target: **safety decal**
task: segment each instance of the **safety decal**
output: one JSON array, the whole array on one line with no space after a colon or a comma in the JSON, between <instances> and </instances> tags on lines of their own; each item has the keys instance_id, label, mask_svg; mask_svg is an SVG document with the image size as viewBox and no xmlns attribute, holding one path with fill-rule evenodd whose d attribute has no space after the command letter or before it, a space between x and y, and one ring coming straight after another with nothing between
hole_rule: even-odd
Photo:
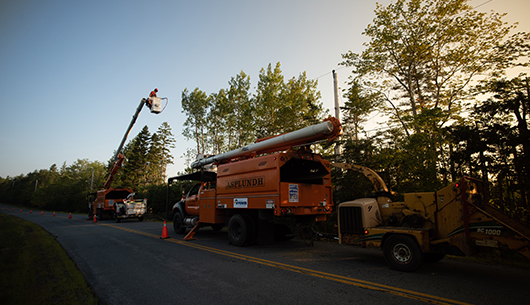
<instances>
[{"instance_id":1,"label":"safety decal","mask_svg":"<svg viewBox=\"0 0 530 305\"><path fill-rule=\"evenodd\" d=\"M299 185L297 184L289 184L289 202L299 202Z\"/></svg>"},{"instance_id":2,"label":"safety decal","mask_svg":"<svg viewBox=\"0 0 530 305\"><path fill-rule=\"evenodd\" d=\"M234 208L248 208L248 198L234 198L233 205Z\"/></svg>"}]
</instances>

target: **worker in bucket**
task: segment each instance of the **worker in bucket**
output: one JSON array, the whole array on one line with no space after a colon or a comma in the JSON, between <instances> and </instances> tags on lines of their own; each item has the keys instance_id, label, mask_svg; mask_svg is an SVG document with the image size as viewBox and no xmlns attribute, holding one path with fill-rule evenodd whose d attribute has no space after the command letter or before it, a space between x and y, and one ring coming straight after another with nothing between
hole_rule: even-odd
<instances>
[{"instance_id":1,"label":"worker in bucket","mask_svg":"<svg viewBox=\"0 0 530 305\"><path fill-rule=\"evenodd\" d=\"M152 103L151 98L153 97L157 97L157 95L158 89L156 88L152 91L151 92L149 96L149 99L147 99L146 103L149 109L151 109L152 105Z\"/></svg>"}]
</instances>

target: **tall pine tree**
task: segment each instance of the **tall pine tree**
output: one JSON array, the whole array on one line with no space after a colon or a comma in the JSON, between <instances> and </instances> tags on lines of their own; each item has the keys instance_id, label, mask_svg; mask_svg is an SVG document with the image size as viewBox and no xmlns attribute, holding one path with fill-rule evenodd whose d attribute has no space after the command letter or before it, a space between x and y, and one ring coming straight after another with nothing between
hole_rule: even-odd
<instances>
[{"instance_id":1,"label":"tall pine tree","mask_svg":"<svg viewBox=\"0 0 530 305\"><path fill-rule=\"evenodd\" d=\"M145 185L148 183L147 167L148 167L148 155L151 144L151 135L147 126L144 126L138 135L127 144L124 149L123 152L125 159L123 163L122 168L119 172L123 186L134 188L138 186Z\"/></svg>"}]
</instances>

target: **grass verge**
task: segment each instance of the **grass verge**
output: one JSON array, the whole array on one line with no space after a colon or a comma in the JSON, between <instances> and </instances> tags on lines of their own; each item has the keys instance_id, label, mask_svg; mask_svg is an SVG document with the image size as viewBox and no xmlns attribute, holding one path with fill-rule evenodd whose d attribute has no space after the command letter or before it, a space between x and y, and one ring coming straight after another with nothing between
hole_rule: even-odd
<instances>
[{"instance_id":1,"label":"grass verge","mask_svg":"<svg viewBox=\"0 0 530 305\"><path fill-rule=\"evenodd\" d=\"M3 304L98 304L98 300L95 296L75 264L53 236L36 224L17 217L0 213L0 299Z\"/></svg>"}]
</instances>

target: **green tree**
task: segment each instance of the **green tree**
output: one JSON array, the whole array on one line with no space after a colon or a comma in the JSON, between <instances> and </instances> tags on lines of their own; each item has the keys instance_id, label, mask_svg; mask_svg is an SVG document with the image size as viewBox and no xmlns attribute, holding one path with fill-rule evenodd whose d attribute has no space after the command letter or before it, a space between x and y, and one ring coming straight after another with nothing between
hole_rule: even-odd
<instances>
[{"instance_id":1,"label":"green tree","mask_svg":"<svg viewBox=\"0 0 530 305\"><path fill-rule=\"evenodd\" d=\"M321 122L323 114L323 109L322 104L320 101L321 96L319 91L317 91L317 81L308 79L305 70L296 78L294 77L285 83L283 92L281 98L284 104L281 114L285 121L289 122L288 132Z\"/></svg>"},{"instance_id":2,"label":"green tree","mask_svg":"<svg viewBox=\"0 0 530 305\"><path fill-rule=\"evenodd\" d=\"M207 115L208 111L209 101L207 94L196 87L191 93L186 88L182 93L182 98L181 102L183 110L182 111L186 116L187 118L184 124L183 134L186 139L192 139L196 142L195 154L204 153L208 150L206 137L208 126Z\"/></svg>"},{"instance_id":3,"label":"green tree","mask_svg":"<svg viewBox=\"0 0 530 305\"><path fill-rule=\"evenodd\" d=\"M350 136L355 141L359 140L359 133L364 130L363 125L367 120L367 116L372 113L375 109L381 105L382 99L380 94L376 92L364 92L359 80L356 79L351 82L349 87L344 95L346 99L343 106L341 108L343 115L342 122L345 136Z\"/></svg>"},{"instance_id":4,"label":"green tree","mask_svg":"<svg viewBox=\"0 0 530 305\"><path fill-rule=\"evenodd\" d=\"M228 117L232 111L230 111L225 90L221 89L218 94L211 94L208 98L209 106L209 110L207 119L208 125L207 129L208 133L208 146L212 147L211 153L218 154L225 149L225 137L229 130L230 118Z\"/></svg>"},{"instance_id":5,"label":"green tree","mask_svg":"<svg viewBox=\"0 0 530 305\"><path fill-rule=\"evenodd\" d=\"M156 153L153 153L153 155L157 156L157 160L151 161L155 164L157 164L155 171L158 173L156 183L163 183L166 179L166 172L168 164L173 164L173 157L171 153L171 149L176 147L175 146L176 141L172 133L170 125L166 122L163 122L154 135L157 135L156 141L152 140L151 145L156 148Z\"/></svg>"},{"instance_id":6,"label":"green tree","mask_svg":"<svg viewBox=\"0 0 530 305\"><path fill-rule=\"evenodd\" d=\"M165 171L165 166L163 166L162 146L163 145L158 133L153 133L150 140L150 145L149 150L147 156L147 161L145 174L146 176L146 184L156 184L163 183L165 179L165 172L162 171L162 167L164 167L164 171Z\"/></svg>"},{"instance_id":7,"label":"green tree","mask_svg":"<svg viewBox=\"0 0 530 305\"><path fill-rule=\"evenodd\" d=\"M477 105L471 114L474 124L463 124L456 127L452 135L461 146L456 155L455 162L467 162L471 168L479 169L485 182L492 178L491 191L496 194L494 202L500 207L518 216L525 215L530 219L530 132L529 128L530 120L530 81L525 75L511 79L497 79L487 82L483 88L494 95Z\"/></svg>"},{"instance_id":8,"label":"green tree","mask_svg":"<svg viewBox=\"0 0 530 305\"><path fill-rule=\"evenodd\" d=\"M375 11L376 17L363 33L370 39L361 55L351 52L343 53L344 65L352 67L355 75L371 81L372 89L382 93L390 107L385 107L392 119L400 123L407 135L413 132L435 132L450 120L460 120L464 100L470 97L470 83L488 73L499 71L505 61L507 53L498 48L514 26L509 26L501 20L503 15L497 13L485 14L472 10L465 0L399 0L384 7L378 4Z\"/></svg>"},{"instance_id":9,"label":"green tree","mask_svg":"<svg viewBox=\"0 0 530 305\"><path fill-rule=\"evenodd\" d=\"M513 216L525 221L530 220L530 163L529 159L530 149L530 134L528 125L530 121L530 89L528 77L524 72L517 77L509 79L500 74L492 78L482 81L476 91L486 97L476 102L470 114L469 119L448 128L450 136L451 158L450 171L461 175L468 174L480 176L489 186L491 202ZM530 50L530 33L517 33L498 48L509 54L502 66L509 71L515 68L519 71L529 66Z\"/></svg>"},{"instance_id":10,"label":"green tree","mask_svg":"<svg viewBox=\"0 0 530 305\"><path fill-rule=\"evenodd\" d=\"M270 62L266 70L262 68L259 74L259 80L257 86L257 92L255 98L254 109L255 107L254 120L259 138L273 135L284 132L286 120L283 119L281 115L285 106L281 98L284 84L284 78L280 67L280 63L278 62L273 70Z\"/></svg>"},{"instance_id":11,"label":"green tree","mask_svg":"<svg viewBox=\"0 0 530 305\"><path fill-rule=\"evenodd\" d=\"M227 106L225 107L227 132L228 134L228 150L236 149L250 143L255 140L254 125L255 123L252 119L254 110L252 102L252 98L250 92L250 77L242 71L230 80L227 97Z\"/></svg>"},{"instance_id":12,"label":"green tree","mask_svg":"<svg viewBox=\"0 0 530 305\"><path fill-rule=\"evenodd\" d=\"M261 69L256 93L253 97L250 93L250 77L242 71L230 80L228 89L222 89L217 93L208 95L197 88L191 94L186 88L182 94L182 100L183 112L188 116L184 126L183 134L186 138L195 140L196 148L185 153L185 157L188 162L192 161L198 153L205 154L217 154L222 152L239 148L252 143L258 138L293 131L318 122L322 119L324 113L320 99L320 92L316 90L317 82L307 79L305 71L297 77L285 82L278 62L273 70L271 63L266 69Z\"/></svg>"},{"instance_id":13,"label":"green tree","mask_svg":"<svg viewBox=\"0 0 530 305\"><path fill-rule=\"evenodd\" d=\"M144 185L148 184L148 177L149 175L147 170L149 165L149 152L151 145L151 139L152 137L147 126L144 126L137 136L130 141L123 149L123 154L126 158L123 162L122 167L118 172L116 181L112 184L119 186L118 180L123 184L121 186L134 188L140 185ZM112 164L115 160L109 160L109 169Z\"/></svg>"},{"instance_id":14,"label":"green tree","mask_svg":"<svg viewBox=\"0 0 530 305\"><path fill-rule=\"evenodd\" d=\"M469 103L474 96L473 85L476 81L500 74L512 55L504 40L515 41L507 36L514 27L502 21L504 15L496 13L480 13L471 9L467 0L408 0L398 0L385 7L377 5L373 22L363 32L369 40L361 54L350 52L343 54L343 65L353 68L352 84L362 79L363 92L377 92L385 102L380 109L390 117L389 124L398 123L404 135L397 139L393 133L382 135L399 151L406 148L408 156L404 161L411 166L402 169L417 175L399 178L421 188L437 185L439 179L446 180L449 172L446 167L449 163L452 145L447 138L444 128L451 124L463 122ZM417 160L411 164L406 161Z\"/></svg>"},{"instance_id":15,"label":"green tree","mask_svg":"<svg viewBox=\"0 0 530 305\"><path fill-rule=\"evenodd\" d=\"M260 71L256 94L254 100L254 122L256 131L258 137L265 137L293 131L319 122L323 115L323 109L320 100L320 92L316 90L317 81L308 79L305 72L301 73L297 78L293 78L286 82L284 80L279 61L273 69L270 63L266 70L262 68Z\"/></svg>"},{"instance_id":16,"label":"green tree","mask_svg":"<svg viewBox=\"0 0 530 305\"><path fill-rule=\"evenodd\" d=\"M103 184L105 177L105 167L103 163L98 161L91 162L86 159L78 159L72 164L67 166L65 162L61 171L58 173L54 164L49 171L43 170L39 171L39 184L31 201L31 206L44 209L48 209L60 211L81 212L85 212L87 207L86 202L86 195L90 192L97 190L99 186Z\"/></svg>"}]
</instances>

